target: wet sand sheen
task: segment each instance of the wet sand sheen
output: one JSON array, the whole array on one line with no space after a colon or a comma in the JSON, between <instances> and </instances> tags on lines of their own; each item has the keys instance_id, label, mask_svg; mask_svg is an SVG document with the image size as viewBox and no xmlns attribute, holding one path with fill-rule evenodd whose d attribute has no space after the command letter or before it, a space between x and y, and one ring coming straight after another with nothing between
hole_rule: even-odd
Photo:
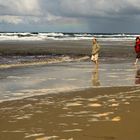
<instances>
[{"instance_id":1,"label":"wet sand sheen","mask_svg":"<svg viewBox=\"0 0 140 140\"><path fill-rule=\"evenodd\" d=\"M94 69L92 63L88 60L84 61L70 62L46 65L45 61L41 61L43 65L37 65L37 62L21 66L21 65L15 67L0 69L0 100L7 100L4 102L0 103L0 140L19 140L23 139L28 140L139 140L140 136L139 132L140 128L139 124L140 113L139 109L140 103L140 88L135 86L140 84L140 79L138 73L139 68L135 68L132 64L134 59L134 54L132 51L133 42L107 42L101 42L103 46L102 49L99 69ZM17 55L26 56L27 54L32 55L51 55L51 54L71 56L82 57L86 55L90 55L90 41L60 41L30 42L8 42L0 43L1 53L3 55ZM56 92L57 94L47 94L49 90L52 93ZM6 101L10 99L19 99L20 100ZM86 89L87 87L95 87L93 88ZM78 89L76 92L72 90Z\"/></svg>"},{"instance_id":2,"label":"wet sand sheen","mask_svg":"<svg viewBox=\"0 0 140 140\"><path fill-rule=\"evenodd\" d=\"M81 89L92 87L105 87L130 86L134 86L139 85L139 81L138 83L139 78L135 78L136 72L137 72L135 68L133 67L131 63L125 63L121 60L119 61L124 63L120 64L118 63L110 64L106 64L101 60L99 68L94 68L91 62L85 62L81 61L75 62L69 62L54 64L41 65L24 67L17 67L6 69L1 69L0 72L0 101L12 100L17 99L21 99L27 97L45 94L51 94L55 93L71 91ZM137 84L135 84L135 81L137 81Z\"/></svg>"},{"instance_id":3,"label":"wet sand sheen","mask_svg":"<svg viewBox=\"0 0 140 140\"><path fill-rule=\"evenodd\" d=\"M117 140L125 139L129 140L136 139L134 140L140 139L140 135L139 133L140 127L138 124L140 116L139 106L140 104L140 87L110 87L106 88L95 88L84 90L72 92L50 95L38 96L10 102L5 102L0 104L0 140L8 140L12 139L17 140L21 139L34 140L49 140L54 139L58 140L62 139L69 140L95 140L102 139L108 140L112 139Z\"/></svg>"}]
</instances>

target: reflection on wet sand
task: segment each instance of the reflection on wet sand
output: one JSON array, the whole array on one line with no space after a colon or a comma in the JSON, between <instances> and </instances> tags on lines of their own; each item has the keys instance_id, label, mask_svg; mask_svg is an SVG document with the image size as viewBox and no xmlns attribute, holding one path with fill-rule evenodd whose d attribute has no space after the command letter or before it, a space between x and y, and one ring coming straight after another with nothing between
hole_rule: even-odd
<instances>
[{"instance_id":1,"label":"reflection on wet sand","mask_svg":"<svg viewBox=\"0 0 140 140\"><path fill-rule=\"evenodd\" d=\"M99 75L98 65L95 65L95 66L92 73L92 82L93 86L100 86Z\"/></svg>"},{"instance_id":2,"label":"reflection on wet sand","mask_svg":"<svg viewBox=\"0 0 140 140\"><path fill-rule=\"evenodd\" d=\"M135 84L140 84L140 68L138 67L136 67L136 73L135 80Z\"/></svg>"}]
</instances>

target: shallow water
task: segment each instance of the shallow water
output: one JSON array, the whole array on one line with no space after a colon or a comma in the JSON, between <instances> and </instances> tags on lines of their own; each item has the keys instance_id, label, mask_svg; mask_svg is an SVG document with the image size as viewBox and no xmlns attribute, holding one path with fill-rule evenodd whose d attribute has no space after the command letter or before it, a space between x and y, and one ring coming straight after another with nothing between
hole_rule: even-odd
<instances>
[{"instance_id":1,"label":"shallow water","mask_svg":"<svg viewBox=\"0 0 140 140\"><path fill-rule=\"evenodd\" d=\"M20 99L26 97L45 94L56 93L74 90L82 88L95 87L105 87L128 86L134 86L139 84L139 80L138 76L136 79L137 69L130 63L116 63L112 64L101 62L98 68L94 67L92 63L93 62L82 62L78 61L80 62L69 62L53 64L41 65L36 66L20 67L16 67L5 69L0 69L0 101L7 100Z\"/></svg>"}]
</instances>

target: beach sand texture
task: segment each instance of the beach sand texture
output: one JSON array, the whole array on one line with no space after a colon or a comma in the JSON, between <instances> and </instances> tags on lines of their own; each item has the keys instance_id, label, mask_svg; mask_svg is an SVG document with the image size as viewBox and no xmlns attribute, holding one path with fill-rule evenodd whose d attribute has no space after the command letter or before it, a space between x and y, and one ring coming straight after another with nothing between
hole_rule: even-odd
<instances>
[{"instance_id":1,"label":"beach sand texture","mask_svg":"<svg viewBox=\"0 0 140 140\"><path fill-rule=\"evenodd\" d=\"M66 41L54 42L50 41L51 47L45 43L37 43L36 49L43 45L43 50L49 48L53 49L48 53L46 50L46 55L56 52L57 55L62 55L69 56L69 59L60 63L46 64L32 65L14 66L6 68L2 67L0 69L0 140L23 140L21 139L30 140L139 140L140 136L139 132L140 128L139 124L140 118L140 112L139 108L140 104L140 88L139 66L134 67L133 62L135 59L132 50L132 42L101 42L103 46L103 49L101 54L99 68L95 67L91 61L90 63L90 48L86 49L91 45L89 41L82 42L76 41L74 43ZM6 49L9 47L7 43L1 43L0 47L1 49L1 56L6 58ZM36 47L31 43L22 43L23 47L26 50ZM10 56L15 55L26 55L19 49L17 54L13 51ZM20 43L12 42L13 46L17 52L17 49ZM86 56L86 59L80 59L84 57ZM42 54L37 51L38 55ZM130 43L130 47L126 45Z\"/></svg>"},{"instance_id":2,"label":"beach sand texture","mask_svg":"<svg viewBox=\"0 0 140 140\"><path fill-rule=\"evenodd\" d=\"M54 139L58 140L62 139L69 140L73 139L76 140L96 140L100 139L107 140L123 140L125 139L130 140L134 139L136 140L140 139L140 135L139 132L140 128L139 123L140 113L139 109L140 103L140 87L130 87L113 87L111 88L95 88L86 90L64 93L47 96L41 96L29 98L17 101L5 102L0 104L0 139L2 140L6 139L7 140L15 139L17 140L21 139L34 140L45 140Z\"/></svg>"}]
</instances>

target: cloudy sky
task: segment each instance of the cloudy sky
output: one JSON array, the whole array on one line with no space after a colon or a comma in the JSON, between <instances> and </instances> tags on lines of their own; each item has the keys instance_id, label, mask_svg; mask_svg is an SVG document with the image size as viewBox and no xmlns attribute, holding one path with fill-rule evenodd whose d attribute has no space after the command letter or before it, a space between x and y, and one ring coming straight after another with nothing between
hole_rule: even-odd
<instances>
[{"instance_id":1,"label":"cloudy sky","mask_svg":"<svg viewBox=\"0 0 140 140\"><path fill-rule=\"evenodd\" d=\"M140 32L140 0L0 0L0 31L18 31L47 32Z\"/></svg>"}]
</instances>

